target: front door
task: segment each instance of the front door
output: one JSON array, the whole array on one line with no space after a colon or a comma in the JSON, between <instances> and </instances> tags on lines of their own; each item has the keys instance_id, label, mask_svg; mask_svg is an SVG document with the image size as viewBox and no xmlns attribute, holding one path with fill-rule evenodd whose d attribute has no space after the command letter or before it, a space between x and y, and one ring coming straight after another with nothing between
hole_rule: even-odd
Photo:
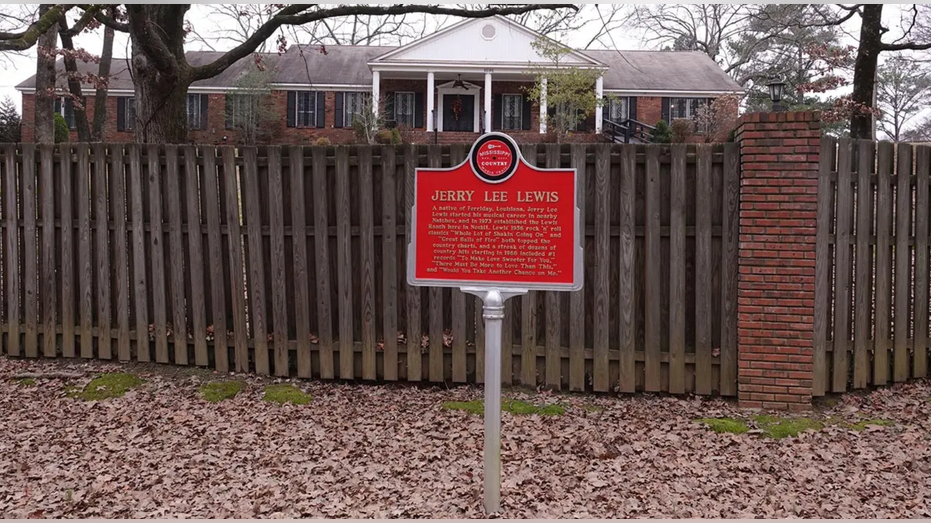
<instances>
[{"instance_id":1,"label":"front door","mask_svg":"<svg viewBox=\"0 0 931 523\"><path fill-rule=\"evenodd\" d=\"M471 94L464 95L454 94L444 94L443 99L443 131L456 132L474 132L474 96Z\"/></svg>"}]
</instances>

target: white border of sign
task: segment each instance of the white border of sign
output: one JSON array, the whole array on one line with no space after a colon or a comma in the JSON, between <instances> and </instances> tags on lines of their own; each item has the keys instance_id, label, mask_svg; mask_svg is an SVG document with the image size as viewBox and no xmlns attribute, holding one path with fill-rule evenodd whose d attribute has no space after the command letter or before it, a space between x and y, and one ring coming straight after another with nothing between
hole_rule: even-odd
<instances>
[{"instance_id":1,"label":"white border of sign","mask_svg":"<svg viewBox=\"0 0 931 523\"><path fill-rule=\"evenodd\" d=\"M500 289L511 288L531 290L558 291L578 291L583 287L584 275L584 262L581 232L581 213L578 205L580 188L577 169L573 168L539 168L526 163L514 139L504 133L490 132L479 137L473 144L467 156L463 162L455 166L447 168L416 168L414 176L414 202L410 209L411 215L411 236L408 246L407 281L410 286L422 286L482 289ZM510 281L481 282L472 280L440 280L416 278L416 254L417 180L421 170L450 172L460 168L466 164L471 164L471 158L477 144L486 138L493 136L506 140L513 145L516 152L515 162L520 162L534 170L542 172L572 171L575 189L574 200L573 282L571 284L533 283ZM473 173L484 183L492 185L506 181L490 182L481 178L472 166ZM508 179L516 173L517 166L514 171Z\"/></svg>"}]
</instances>

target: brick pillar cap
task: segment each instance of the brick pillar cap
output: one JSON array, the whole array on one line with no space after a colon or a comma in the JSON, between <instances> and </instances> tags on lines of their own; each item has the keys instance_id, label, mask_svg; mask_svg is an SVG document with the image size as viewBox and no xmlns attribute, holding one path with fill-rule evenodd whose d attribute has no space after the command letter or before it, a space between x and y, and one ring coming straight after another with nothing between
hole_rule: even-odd
<instances>
[{"instance_id":1,"label":"brick pillar cap","mask_svg":"<svg viewBox=\"0 0 931 523\"><path fill-rule=\"evenodd\" d=\"M762 112L746 113L739 118L738 125L749 123L767 123L790 122L820 122L821 115L821 111L792 111L790 112Z\"/></svg>"}]
</instances>

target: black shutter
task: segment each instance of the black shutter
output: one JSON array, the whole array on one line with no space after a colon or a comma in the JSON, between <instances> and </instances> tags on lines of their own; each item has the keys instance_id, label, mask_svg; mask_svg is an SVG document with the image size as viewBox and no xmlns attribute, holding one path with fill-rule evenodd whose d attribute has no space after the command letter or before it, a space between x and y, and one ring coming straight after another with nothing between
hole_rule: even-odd
<instances>
[{"instance_id":1,"label":"black shutter","mask_svg":"<svg viewBox=\"0 0 931 523\"><path fill-rule=\"evenodd\" d=\"M637 121L637 97L628 97L628 118L631 120Z\"/></svg>"},{"instance_id":2,"label":"black shutter","mask_svg":"<svg viewBox=\"0 0 931 523\"><path fill-rule=\"evenodd\" d=\"M322 91L318 91L316 94L315 113L316 118L315 127L320 128L325 128L325 111L326 113L325 95L326 93Z\"/></svg>"},{"instance_id":3,"label":"black shutter","mask_svg":"<svg viewBox=\"0 0 931 523\"><path fill-rule=\"evenodd\" d=\"M668 124L669 123L670 109L670 98L664 97L661 100L661 119Z\"/></svg>"},{"instance_id":4,"label":"black shutter","mask_svg":"<svg viewBox=\"0 0 931 523\"><path fill-rule=\"evenodd\" d=\"M287 108L286 123L287 127L295 127L296 125L295 119L296 119L296 91L287 91Z\"/></svg>"},{"instance_id":5,"label":"black shutter","mask_svg":"<svg viewBox=\"0 0 931 523\"><path fill-rule=\"evenodd\" d=\"M200 111L201 115L200 120L200 129L208 129L208 108L209 98L207 94L200 94Z\"/></svg>"},{"instance_id":6,"label":"black shutter","mask_svg":"<svg viewBox=\"0 0 931 523\"><path fill-rule=\"evenodd\" d=\"M344 92L335 92L334 117L334 128L340 128L344 127ZM346 126L351 125L351 122L346 122Z\"/></svg>"},{"instance_id":7,"label":"black shutter","mask_svg":"<svg viewBox=\"0 0 931 523\"><path fill-rule=\"evenodd\" d=\"M492 98L491 118L493 131L500 131L503 127L503 113L502 106L503 94L494 94Z\"/></svg>"},{"instance_id":8,"label":"black shutter","mask_svg":"<svg viewBox=\"0 0 931 523\"><path fill-rule=\"evenodd\" d=\"M414 95L414 118L413 127L417 128L424 127L424 93L420 92L416 92Z\"/></svg>"},{"instance_id":9,"label":"black shutter","mask_svg":"<svg viewBox=\"0 0 931 523\"><path fill-rule=\"evenodd\" d=\"M125 107L126 97L117 97L117 131L125 131Z\"/></svg>"},{"instance_id":10,"label":"black shutter","mask_svg":"<svg viewBox=\"0 0 931 523\"><path fill-rule=\"evenodd\" d=\"M530 98L526 95L522 95L522 130L531 130L531 122L532 118L533 108Z\"/></svg>"},{"instance_id":11,"label":"black shutter","mask_svg":"<svg viewBox=\"0 0 931 523\"><path fill-rule=\"evenodd\" d=\"M386 92L385 95L385 101L384 105L385 109L384 115L384 119L386 123L395 121L396 119L394 108L395 97L393 92ZM388 127L393 127L389 123Z\"/></svg>"}]
</instances>

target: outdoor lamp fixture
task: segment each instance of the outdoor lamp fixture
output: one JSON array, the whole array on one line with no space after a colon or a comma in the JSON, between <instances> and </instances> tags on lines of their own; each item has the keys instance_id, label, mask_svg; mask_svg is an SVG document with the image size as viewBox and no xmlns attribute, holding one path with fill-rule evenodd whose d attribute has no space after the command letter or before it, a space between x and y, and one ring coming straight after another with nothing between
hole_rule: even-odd
<instances>
[{"instance_id":1,"label":"outdoor lamp fixture","mask_svg":"<svg viewBox=\"0 0 931 523\"><path fill-rule=\"evenodd\" d=\"M768 84L770 95L772 102L772 110L777 112L784 111L785 107L781 104L786 84L783 80L774 80Z\"/></svg>"}]
</instances>

